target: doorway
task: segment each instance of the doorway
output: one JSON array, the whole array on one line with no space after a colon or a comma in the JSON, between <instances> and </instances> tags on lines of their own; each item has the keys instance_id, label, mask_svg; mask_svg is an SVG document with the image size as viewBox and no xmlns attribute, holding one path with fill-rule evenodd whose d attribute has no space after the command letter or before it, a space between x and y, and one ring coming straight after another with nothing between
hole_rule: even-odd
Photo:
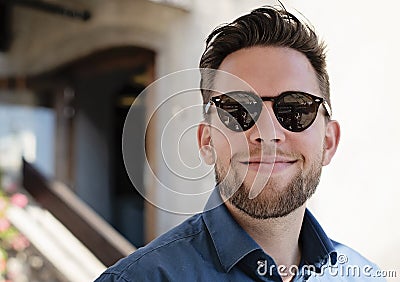
<instances>
[{"instance_id":1,"label":"doorway","mask_svg":"<svg viewBox=\"0 0 400 282\"><path fill-rule=\"evenodd\" d=\"M131 103L154 79L155 52L147 49L129 46L101 50L69 63L50 72L32 78L32 84L37 95L52 93L53 97L53 106L56 112L56 143L55 178L65 183L83 200L113 226L133 244L137 247L144 245L145 241L144 234L146 225L144 221L145 215L144 201L129 179L124 166L122 154L122 129ZM137 167L135 171L137 178L143 182L143 171L144 157L140 148L146 144L134 144L138 147L137 156ZM135 130L144 131L145 106L139 110L143 115L143 119L137 121Z\"/></svg>"}]
</instances>

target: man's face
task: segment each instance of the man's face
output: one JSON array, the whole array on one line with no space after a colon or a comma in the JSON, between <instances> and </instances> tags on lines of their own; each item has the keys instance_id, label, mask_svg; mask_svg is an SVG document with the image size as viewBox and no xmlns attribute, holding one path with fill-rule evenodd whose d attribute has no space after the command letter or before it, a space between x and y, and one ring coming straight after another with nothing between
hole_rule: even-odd
<instances>
[{"instance_id":1,"label":"man's face","mask_svg":"<svg viewBox=\"0 0 400 282\"><path fill-rule=\"evenodd\" d=\"M336 149L339 138L339 128L337 122L330 122L326 125L321 105L316 120L309 128L301 132L291 132L281 127L272 111L272 102L267 101L255 126L244 132L235 132L225 127L219 119L215 111L211 112L211 126L202 125L199 131L199 140L200 146L205 145L211 146L215 153L215 171L222 197L230 204L243 211L254 218L267 218L284 216L304 204L309 197L313 194L318 184L322 166L329 163ZM316 75L307 58L299 52L292 49L277 47L252 47L234 52L225 58L220 66L219 70L235 75L246 82L260 96L276 97L281 93L287 91L301 91L321 96ZM220 87L225 88L221 83Z\"/></svg>"}]
</instances>

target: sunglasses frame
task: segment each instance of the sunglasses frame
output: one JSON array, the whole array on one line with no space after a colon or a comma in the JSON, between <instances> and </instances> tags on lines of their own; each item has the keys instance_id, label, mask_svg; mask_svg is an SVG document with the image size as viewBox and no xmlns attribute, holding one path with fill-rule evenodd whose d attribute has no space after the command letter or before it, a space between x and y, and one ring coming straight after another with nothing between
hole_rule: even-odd
<instances>
[{"instance_id":1,"label":"sunglasses frame","mask_svg":"<svg viewBox=\"0 0 400 282\"><path fill-rule=\"evenodd\" d=\"M254 101L261 103L261 104L266 101L271 101L273 104L273 109L275 117L278 121L281 126L287 130L293 132L301 132L305 130L313 124L317 116L318 110L320 105L322 104L329 118L331 117L332 113L331 108L326 99L305 92L299 91L286 91L282 93L275 97L261 97L253 92L249 91L232 91L217 96L211 97L209 101L205 106L204 110L207 115L213 103L217 108L221 109L220 106L222 102L221 96L226 95L226 96L238 94L245 94L254 98ZM306 126L300 129L296 130L291 130L285 127L277 116L276 101L278 101L289 95L293 95L294 94L300 94L310 98L313 102L317 104L316 111L315 115L311 122ZM257 121L261 113L262 107L260 113L254 121L254 124L248 128L243 130L235 130L231 128L226 125L226 127L233 131L241 132L249 130ZM218 114L219 118L221 119L220 115Z\"/></svg>"}]
</instances>

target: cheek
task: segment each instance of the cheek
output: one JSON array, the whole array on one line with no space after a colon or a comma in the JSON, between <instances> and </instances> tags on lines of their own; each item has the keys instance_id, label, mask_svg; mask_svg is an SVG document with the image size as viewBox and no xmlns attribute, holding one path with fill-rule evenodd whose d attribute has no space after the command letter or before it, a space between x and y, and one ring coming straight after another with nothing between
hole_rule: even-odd
<instances>
[{"instance_id":1,"label":"cheek","mask_svg":"<svg viewBox=\"0 0 400 282\"><path fill-rule=\"evenodd\" d=\"M217 160L218 163L226 165L230 163L230 157L232 156L233 152L232 153L231 142L230 144L228 137L220 133L219 131L215 131L211 136L211 143L213 147L216 154Z\"/></svg>"},{"instance_id":2,"label":"cheek","mask_svg":"<svg viewBox=\"0 0 400 282\"><path fill-rule=\"evenodd\" d=\"M225 164L229 164L231 159L233 155L244 151L247 147L248 142L244 134L231 131L227 129L213 128L211 132L211 142L217 156L218 162Z\"/></svg>"},{"instance_id":3,"label":"cheek","mask_svg":"<svg viewBox=\"0 0 400 282\"><path fill-rule=\"evenodd\" d=\"M316 123L315 126L312 126L305 131L298 134L294 134L288 135L286 141L293 146L293 150L297 153L302 155L305 162L305 166L308 166L312 163L316 161L322 161L322 155L324 147L324 125L322 124Z\"/></svg>"}]
</instances>

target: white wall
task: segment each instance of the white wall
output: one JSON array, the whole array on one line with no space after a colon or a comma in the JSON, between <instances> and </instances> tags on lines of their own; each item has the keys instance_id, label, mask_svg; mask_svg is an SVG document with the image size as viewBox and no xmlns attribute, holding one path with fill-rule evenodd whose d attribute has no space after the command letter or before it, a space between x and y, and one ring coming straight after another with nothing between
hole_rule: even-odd
<instances>
[{"instance_id":1,"label":"white wall","mask_svg":"<svg viewBox=\"0 0 400 282\"><path fill-rule=\"evenodd\" d=\"M400 6L394 1L387 0L378 2L366 1L291 1L297 8L311 20L328 45L328 66L332 87L331 92L334 110L334 118L340 121L342 132L341 144L333 162L324 170L320 187L311 204L313 210L330 236L355 248L379 264L382 269L399 271L400 263L400 228L396 219L400 212L400 207L397 200L400 196L399 185L397 178L400 155L398 148L400 141L400 126L397 115L400 103L400 99L397 82L398 45L400 41L397 36L399 24L395 19L395 13Z\"/></svg>"}]
</instances>

